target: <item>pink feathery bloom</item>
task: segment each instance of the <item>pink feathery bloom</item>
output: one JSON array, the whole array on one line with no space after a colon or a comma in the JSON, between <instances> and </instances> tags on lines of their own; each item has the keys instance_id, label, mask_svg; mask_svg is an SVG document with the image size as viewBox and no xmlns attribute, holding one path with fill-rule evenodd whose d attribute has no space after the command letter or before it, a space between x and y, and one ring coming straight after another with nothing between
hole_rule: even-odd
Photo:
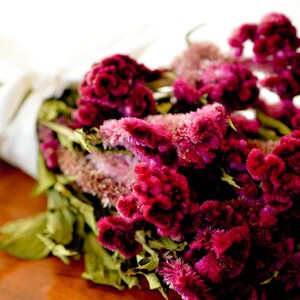
<instances>
[{"instance_id":1,"label":"pink feathery bloom","mask_svg":"<svg viewBox=\"0 0 300 300\"><path fill-rule=\"evenodd\" d=\"M194 112L192 112L187 116L187 120L180 126L178 128L174 138L174 145L177 151L178 159L180 165L197 168L203 168L207 165L213 162L216 156L216 153L220 146L220 143L226 131L227 124L225 110L223 106L218 104L213 105L208 105Z\"/></svg>"},{"instance_id":2,"label":"pink feathery bloom","mask_svg":"<svg viewBox=\"0 0 300 300\"><path fill-rule=\"evenodd\" d=\"M76 187L80 189L83 193L88 193L101 199L101 202L104 207L108 207L115 206L118 199L122 195L130 193L132 185L135 181L135 174L134 169L138 161L135 157L124 153L94 152L84 156L80 154L75 155L66 149L60 149L58 156L59 167L63 173L68 176L72 176L75 180Z\"/></svg>"},{"instance_id":3,"label":"pink feathery bloom","mask_svg":"<svg viewBox=\"0 0 300 300\"><path fill-rule=\"evenodd\" d=\"M181 299L189 300L208 299L206 293L206 287L203 280L201 278L190 265L186 263L183 260L179 259L175 261L174 260L163 263L159 270L159 274L163 276L163 280L174 290L183 298Z\"/></svg>"},{"instance_id":4,"label":"pink feathery bloom","mask_svg":"<svg viewBox=\"0 0 300 300\"><path fill-rule=\"evenodd\" d=\"M155 100L150 90L145 87L145 83L150 80L153 80L160 77L160 72L147 69L144 65L138 63L133 59L125 55L115 55L105 59L99 63L94 65L90 71L85 76L83 81L80 86L80 97L78 103L78 108L74 113L73 117L84 126L98 126L106 119L113 117L118 118L126 116L139 117L144 117L155 112Z\"/></svg>"},{"instance_id":5,"label":"pink feathery bloom","mask_svg":"<svg viewBox=\"0 0 300 300\"><path fill-rule=\"evenodd\" d=\"M255 106L258 100L259 90L257 84L257 79L250 70L240 63L220 63L212 65L205 69L199 81L199 87L198 89L201 95L207 95L207 99L209 103L218 102L224 105L229 112L236 110L248 109L251 106Z\"/></svg>"},{"instance_id":6,"label":"pink feathery bloom","mask_svg":"<svg viewBox=\"0 0 300 300\"><path fill-rule=\"evenodd\" d=\"M162 154L170 149L172 145L172 134L163 126L159 124L151 124L143 120L135 118L123 118L119 120L107 120L100 128L99 133L105 147L115 148L117 146L121 146L134 153L139 158L143 160L153 159L154 160L159 159L159 155Z\"/></svg>"},{"instance_id":7,"label":"pink feathery bloom","mask_svg":"<svg viewBox=\"0 0 300 300\"><path fill-rule=\"evenodd\" d=\"M179 77L184 77L189 83L198 80L201 74L206 67L213 63L220 61L230 60L230 58L225 57L217 45L210 42L202 42L200 43L191 43L187 49L178 57L176 58L171 67L174 71Z\"/></svg>"},{"instance_id":8,"label":"pink feathery bloom","mask_svg":"<svg viewBox=\"0 0 300 300\"><path fill-rule=\"evenodd\" d=\"M132 225L125 219L119 216L110 216L102 218L98 221L98 226L99 232L98 239L99 243L108 249L112 251L119 250L120 254L126 258L130 258L136 256L142 249L142 245L135 240L135 232L132 228Z\"/></svg>"},{"instance_id":9,"label":"pink feathery bloom","mask_svg":"<svg viewBox=\"0 0 300 300\"><path fill-rule=\"evenodd\" d=\"M191 204L189 186L186 178L175 170L165 166L159 166L143 163L139 163L136 168L137 181L133 188L135 197L137 198L138 206L146 221L156 226L158 233L163 236L169 236L175 239L182 239L184 233L182 222L186 214L190 213L190 208Z\"/></svg>"}]
</instances>

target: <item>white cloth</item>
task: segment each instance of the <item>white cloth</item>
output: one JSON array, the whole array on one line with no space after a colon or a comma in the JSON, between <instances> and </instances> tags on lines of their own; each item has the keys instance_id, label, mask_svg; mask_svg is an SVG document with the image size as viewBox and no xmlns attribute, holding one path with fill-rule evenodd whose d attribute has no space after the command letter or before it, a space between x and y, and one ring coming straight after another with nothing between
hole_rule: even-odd
<instances>
[{"instance_id":1,"label":"white cloth","mask_svg":"<svg viewBox=\"0 0 300 300\"><path fill-rule=\"evenodd\" d=\"M300 21L299 14L300 4L298 0L254 0L245 2L236 0L218 1L187 0L183 2L154 0L148 3L136 0L119 1L81 0L76 1L62 0L55 0L47 2L36 0L21 1L11 0L1 6L0 15L0 157L34 177L37 177L37 144L35 126L37 112L44 99L58 93L69 81L79 81L92 64L107 56L118 52L129 54L151 68L168 65L185 47L185 33L200 22L208 25L199 30L191 37L196 40L201 39L212 40L224 46L232 29L246 22L258 22L266 13L279 12L287 15L300 31ZM30 88L32 92L25 102L21 102Z\"/></svg>"}]
</instances>

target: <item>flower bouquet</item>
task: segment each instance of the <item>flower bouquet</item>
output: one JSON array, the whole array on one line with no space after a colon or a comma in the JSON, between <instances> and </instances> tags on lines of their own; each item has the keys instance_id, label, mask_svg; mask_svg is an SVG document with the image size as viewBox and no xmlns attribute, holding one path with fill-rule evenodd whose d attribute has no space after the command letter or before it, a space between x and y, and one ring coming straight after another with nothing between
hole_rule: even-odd
<instances>
[{"instance_id":1,"label":"flower bouquet","mask_svg":"<svg viewBox=\"0 0 300 300\"><path fill-rule=\"evenodd\" d=\"M48 210L36 216L6 224L1 229L0 248L20 258L35 259L53 255L58 257L64 262L84 256L85 266L83 278L120 289L141 285L141 278L146 277L149 289L158 289L165 298L171 298L177 294L183 299L272 299L296 292L300 285L299 219L300 173L300 110L297 105L297 97L300 93L300 40L290 20L282 14L272 13L263 18L259 24L245 24L235 30L229 40L234 54L224 52L211 42L189 42L186 51L174 60L172 65L160 70L152 70L128 56L119 54L106 58L92 66L79 85L70 85L57 97L46 99L38 114L37 128L40 145L39 175L34 194L46 193L48 198ZM245 42L251 44L252 56L242 55Z\"/></svg>"}]
</instances>

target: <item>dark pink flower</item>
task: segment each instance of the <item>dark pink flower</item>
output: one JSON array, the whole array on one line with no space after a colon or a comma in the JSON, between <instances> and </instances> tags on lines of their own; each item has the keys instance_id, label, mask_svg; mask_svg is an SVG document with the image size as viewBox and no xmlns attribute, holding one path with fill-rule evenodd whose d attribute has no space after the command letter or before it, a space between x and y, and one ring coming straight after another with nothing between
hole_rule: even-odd
<instances>
[{"instance_id":1,"label":"dark pink flower","mask_svg":"<svg viewBox=\"0 0 300 300\"><path fill-rule=\"evenodd\" d=\"M143 163L141 163L136 167L137 181L133 188L134 190L134 194L138 200L138 205L145 219L150 223L155 225L160 235L165 236L169 236L178 239L182 239L184 233L182 223L186 214L190 213L190 209L191 203L188 183L185 177L179 173L174 169L169 168L165 166L159 166Z\"/></svg>"},{"instance_id":2,"label":"dark pink flower","mask_svg":"<svg viewBox=\"0 0 300 300\"><path fill-rule=\"evenodd\" d=\"M152 80L160 77L160 71L151 71L128 56L124 55L115 55L105 59L99 63L94 65L90 71L85 76L80 88L80 99L78 102L78 108L73 117L84 126L97 126L103 123L104 119L110 119L111 117L118 118L126 116L138 117L142 117L155 112L155 101L153 97L152 92L145 87L146 81Z\"/></svg>"},{"instance_id":3,"label":"dark pink flower","mask_svg":"<svg viewBox=\"0 0 300 300\"><path fill-rule=\"evenodd\" d=\"M99 220L98 223L99 232L98 239L99 243L108 249L112 251L119 250L121 255L127 258L133 257L137 255L142 249L142 245L135 240L135 231L133 231L131 224L123 218L119 216L109 216L111 217L106 217Z\"/></svg>"},{"instance_id":4,"label":"dark pink flower","mask_svg":"<svg viewBox=\"0 0 300 300\"><path fill-rule=\"evenodd\" d=\"M255 24L244 24L238 28L234 31L232 36L230 37L228 41L230 46L234 49L234 52L236 56L241 56L243 51L244 46L244 42L248 40L253 41L256 39L257 31L257 25Z\"/></svg>"},{"instance_id":5,"label":"dark pink flower","mask_svg":"<svg viewBox=\"0 0 300 300\"><path fill-rule=\"evenodd\" d=\"M208 101L211 103L218 102L224 105L229 112L248 108L255 105L258 99L259 91L257 84L257 78L252 73L252 72L243 65L238 63L221 63L219 64L211 65L204 71L200 79L199 88L200 95L208 94Z\"/></svg>"},{"instance_id":6,"label":"dark pink flower","mask_svg":"<svg viewBox=\"0 0 300 300\"><path fill-rule=\"evenodd\" d=\"M182 78L176 80L173 84L174 91L174 95L179 102L183 102L187 104L198 104L197 102L200 100L201 96L200 92L194 87L185 80Z\"/></svg>"},{"instance_id":7,"label":"dark pink flower","mask_svg":"<svg viewBox=\"0 0 300 300\"><path fill-rule=\"evenodd\" d=\"M175 261L173 260L165 263L159 268L159 272L163 277L164 281L182 297L182 299L189 300L207 299L206 291L206 287L203 280L200 277L193 269L190 265L186 263L182 260L179 259Z\"/></svg>"}]
</instances>

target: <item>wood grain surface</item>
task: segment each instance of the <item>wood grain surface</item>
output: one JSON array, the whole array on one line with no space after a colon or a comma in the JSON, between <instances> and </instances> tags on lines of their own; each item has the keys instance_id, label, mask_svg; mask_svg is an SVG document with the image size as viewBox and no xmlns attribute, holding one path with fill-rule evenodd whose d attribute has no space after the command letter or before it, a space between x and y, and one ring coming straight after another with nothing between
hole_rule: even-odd
<instances>
[{"instance_id":1,"label":"wood grain surface","mask_svg":"<svg viewBox=\"0 0 300 300\"><path fill-rule=\"evenodd\" d=\"M121 292L109 287L96 285L79 277L84 268L82 261L72 261L71 265L66 265L53 256L42 260L20 260L0 250L0 300L97 300L113 300L117 299L128 300L139 299L150 300L162 300L163 298L158 292L135 288ZM0 160L0 226L6 222L33 215L45 209L47 200L43 197L31 197L30 193L34 185L34 180L18 169L14 168Z\"/></svg>"}]
</instances>

